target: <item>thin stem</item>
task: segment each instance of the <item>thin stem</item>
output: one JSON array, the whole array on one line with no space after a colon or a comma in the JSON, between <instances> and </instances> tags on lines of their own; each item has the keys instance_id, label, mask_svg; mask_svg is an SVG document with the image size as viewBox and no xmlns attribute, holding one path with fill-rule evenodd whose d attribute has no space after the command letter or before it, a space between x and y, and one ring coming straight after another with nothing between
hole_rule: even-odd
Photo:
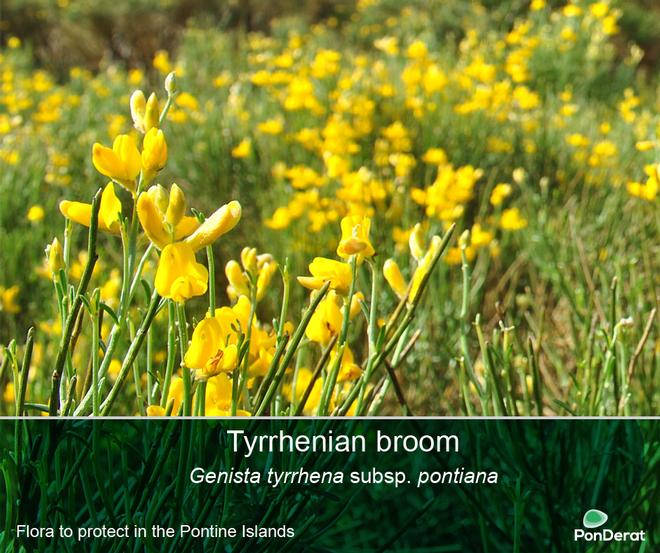
<instances>
[{"instance_id":1,"label":"thin stem","mask_svg":"<svg viewBox=\"0 0 660 553\"><path fill-rule=\"evenodd\" d=\"M288 309L290 292L289 261L287 257L282 273L283 291L283 296L277 332L277 339L281 338L284 331Z\"/></svg>"},{"instance_id":2,"label":"thin stem","mask_svg":"<svg viewBox=\"0 0 660 553\"><path fill-rule=\"evenodd\" d=\"M22 416L24 408L29 373L33 350L34 338L34 327L30 327L28 331L23 359L21 368L19 388L18 389L17 416Z\"/></svg>"},{"instance_id":3,"label":"thin stem","mask_svg":"<svg viewBox=\"0 0 660 553\"><path fill-rule=\"evenodd\" d=\"M98 215L100 207L101 191L99 190L93 198L88 239L88 259L71 308L67 318L54 365L51 394L49 406L49 415L54 416L58 414L60 397L59 388L63 368L69 351L70 343L79 311L83 303L82 298L86 291L92 276L93 270L97 259L96 246L98 227Z\"/></svg>"},{"instance_id":4,"label":"thin stem","mask_svg":"<svg viewBox=\"0 0 660 553\"><path fill-rule=\"evenodd\" d=\"M350 317L350 310L352 299L355 293L357 276L357 256L353 255L350 259L350 263L352 272L352 278L349 293L344 305L342 326L337 344L337 353L328 374L327 380L324 384L319 405L319 415L326 415L338 375L346 345L349 327Z\"/></svg>"},{"instance_id":5,"label":"thin stem","mask_svg":"<svg viewBox=\"0 0 660 553\"><path fill-rule=\"evenodd\" d=\"M208 288L209 300L209 312L210 316L214 316L216 307L216 293L215 270L215 265L212 246L210 244L206 249L209 279L208 277L209 284Z\"/></svg>"},{"instance_id":6,"label":"thin stem","mask_svg":"<svg viewBox=\"0 0 660 553\"><path fill-rule=\"evenodd\" d=\"M251 306L248 321L248 327L246 330L246 344L244 357L240 360L240 378L238 382L238 386L233 386L233 390L231 408L231 415L235 417L237 410L237 405L242 395L248 379L248 375L250 348L252 333L252 329L254 322L256 312L257 294L256 277L250 274L251 289Z\"/></svg>"},{"instance_id":7,"label":"thin stem","mask_svg":"<svg viewBox=\"0 0 660 553\"><path fill-rule=\"evenodd\" d=\"M289 343L280 365L277 357L278 366L274 367L272 381L266 392L265 396L258 406L255 415L260 417L269 404L277 389L292 358L295 353L313 314L329 290L329 282L326 282L316 295L310 305L305 312Z\"/></svg>"},{"instance_id":8,"label":"thin stem","mask_svg":"<svg viewBox=\"0 0 660 553\"><path fill-rule=\"evenodd\" d=\"M170 300L168 303L168 338L167 357L165 373L162 389L161 401L160 404L164 409L167 405L171 380L176 360L176 332L175 321L176 315L174 302Z\"/></svg>"},{"instance_id":9,"label":"thin stem","mask_svg":"<svg viewBox=\"0 0 660 553\"><path fill-rule=\"evenodd\" d=\"M184 303L177 303L176 306L179 343L180 348L181 366L184 390L183 407L183 416L192 416L192 382L191 371L185 364L185 354L188 345L187 324Z\"/></svg>"},{"instance_id":10,"label":"thin stem","mask_svg":"<svg viewBox=\"0 0 660 553\"><path fill-rule=\"evenodd\" d=\"M377 280L377 273L375 264L370 263L372 272L371 303L369 317L369 326L368 330L369 340L369 357L367 362L367 366L365 370L366 374L360 385L361 388L357 406L357 412L360 413L363 407L367 383L370 380L373 369L373 360L375 359L376 351L377 320L376 315Z\"/></svg>"},{"instance_id":11,"label":"thin stem","mask_svg":"<svg viewBox=\"0 0 660 553\"><path fill-rule=\"evenodd\" d=\"M137 356L146 337L147 331L153 320L158 309L159 299L159 295L155 289L152 294L149 306L135 337L129 347L118 376L105 400L101 406L101 416L107 415L116 399L131 368L136 357Z\"/></svg>"},{"instance_id":12,"label":"thin stem","mask_svg":"<svg viewBox=\"0 0 660 553\"><path fill-rule=\"evenodd\" d=\"M99 369L100 361L99 350L101 337L100 326L100 291L97 287L94 291L92 299L92 311L91 315L92 321L92 387L93 412L93 416L99 416L100 412L100 408Z\"/></svg>"}]
</instances>

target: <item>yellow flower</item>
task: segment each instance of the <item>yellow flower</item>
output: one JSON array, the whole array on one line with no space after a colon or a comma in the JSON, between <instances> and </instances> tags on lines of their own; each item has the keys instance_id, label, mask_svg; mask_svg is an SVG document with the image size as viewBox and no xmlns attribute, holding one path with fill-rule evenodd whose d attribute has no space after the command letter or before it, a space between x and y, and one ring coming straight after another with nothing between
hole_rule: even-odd
<instances>
[{"instance_id":1,"label":"yellow flower","mask_svg":"<svg viewBox=\"0 0 660 553\"><path fill-rule=\"evenodd\" d=\"M185 357L185 365L199 371L198 377L208 379L221 373L230 373L238 364L238 344L240 336L246 333L249 325L251 308L249 299L245 296L241 296L233 307L224 307L216 309L213 316L208 316L197 325L193 333L192 339ZM249 369L250 376L264 376L273 358L277 335L262 330L257 323L253 320L248 354L250 360ZM229 393L227 399L232 399Z\"/></svg>"},{"instance_id":2,"label":"yellow flower","mask_svg":"<svg viewBox=\"0 0 660 553\"><path fill-rule=\"evenodd\" d=\"M176 99L176 104L180 107L192 111L199 111L199 103L197 99L191 94L186 92L182 92L182 93L178 95Z\"/></svg>"},{"instance_id":3,"label":"yellow flower","mask_svg":"<svg viewBox=\"0 0 660 553\"><path fill-rule=\"evenodd\" d=\"M164 188L160 185L152 186L144 193L139 196L137 203L137 209L138 217L147 237L157 248L162 249L168 244L182 239L190 235L199 227L199 223L195 217L184 215L186 208L186 202L184 194L177 185L173 183L168 197Z\"/></svg>"},{"instance_id":4,"label":"yellow flower","mask_svg":"<svg viewBox=\"0 0 660 553\"><path fill-rule=\"evenodd\" d=\"M242 295L245 296L250 296L249 282L240 265L236 260L229 260L225 267L225 274L229 284L227 292L230 299L235 299Z\"/></svg>"},{"instance_id":5,"label":"yellow flower","mask_svg":"<svg viewBox=\"0 0 660 553\"><path fill-rule=\"evenodd\" d=\"M241 141L237 146L232 149L231 154L234 158L244 158L250 155L251 151L251 141L246 138Z\"/></svg>"},{"instance_id":6,"label":"yellow flower","mask_svg":"<svg viewBox=\"0 0 660 553\"><path fill-rule=\"evenodd\" d=\"M195 296L203 295L206 291L208 283L208 271L204 266L196 262L193 248L184 241L166 245L161 254L155 278L155 288L161 296L178 302L182 302Z\"/></svg>"},{"instance_id":7,"label":"yellow flower","mask_svg":"<svg viewBox=\"0 0 660 553\"><path fill-rule=\"evenodd\" d=\"M194 251L211 244L222 235L233 229L240 220L242 211L240 203L234 200L224 205L215 212L200 225L195 232L185 239L185 242L189 244Z\"/></svg>"},{"instance_id":8,"label":"yellow flower","mask_svg":"<svg viewBox=\"0 0 660 553\"><path fill-rule=\"evenodd\" d=\"M121 360L116 359L112 359L108 367L107 373L113 380L117 378L121 370L122 364Z\"/></svg>"},{"instance_id":9,"label":"yellow flower","mask_svg":"<svg viewBox=\"0 0 660 553\"><path fill-rule=\"evenodd\" d=\"M425 163L438 165L442 165L447 163L447 156L445 152L442 148L431 148L423 155L422 159Z\"/></svg>"},{"instance_id":10,"label":"yellow flower","mask_svg":"<svg viewBox=\"0 0 660 553\"><path fill-rule=\"evenodd\" d=\"M341 328L343 320L343 316L340 308L337 302L337 294L331 289L326 296L319 304L311 318L305 332L306 335L311 341L316 342L324 346L328 344L334 335L338 334Z\"/></svg>"},{"instance_id":11,"label":"yellow flower","mask_svg":"<svg viewBox=\"0 0 660 553\"><path fill-rule=\"evenodd\" d=\"M168 52L164 50L158 50L155 54L152 63L154 68L155 68L162 73L165 74L169 73L172 69L170 61Z\"/></svg>"},{"instance_id":12,"label":"yellow flower","mask_svg":"<svg viewBox=\"0 0 660 553\"><path fill-rule=\"evenodd\" d=\"M227 333L216 317L207 317L196 326L188 349L185 354L184 361L187 367L200 371L200 378L210 378L222 372L232 372L237 365L238 357L237 344L227 344Z\"/></svg>"},{"instance_id":13,"label":"yellow flower","mask_svg":"<svg viewBox=\"0 0 660 553\"><path fill-rule=\"evenodd\" d=\"M110 181L105 187L102 194L99 208L98 221L98 228L103 231L115 234L119 234L120 230L121 214L122 206L114 191L114 184ZM65 200L60 203L59 208L62 214L68 219L88 227L90 226L92 210L92 205L85 203Z\"/></svg>"},{"instance_id":14,"label":"yellow flower","mask_svg":"<svg viewBox=\"0 0 660 553\"><path fill-rule=\"evenodd\" d=\"M233 385L231 378L226 374L222 373L209 379L207 384L206 395L206 405L205 414L208 416L230 416L232 399ZM250 416L250 412L240 409L236 409L236 416Z\"/></svg>"},{"instance_id":15,"label":"yellow flower","mask_svg":"<svg viewBox=\"0 0 660 553\"><path fill-rule=\"evenodd\" d=\"M241 253L241 264L234 260L228 261L225 267L225 274L229 283L227 290L228 295L232 301L238 300L241 296L250 297L250 282L248 278L248 274L256 277L256 300L260 301L263 297L278 266L271 255L266 253L258 256L256 248L245 247Z\"/></svg>"},{"instance_id":16,"label":"yellow flower","mask_svg":"<svg viewBox=\"0 0 660 553\"><path fill-rule=\"evenodd\" d=\"M410 59L417 60L421 60L425 58L428 54L428 49L425 43L420 40L417 40L410 44L407 50L406 54Z\"/></svg>"},{"instance_id":17,"label":"yellow flower","mask_svg":"<svg viewBox=\"0 0 660 553\"><path fill-rule=\"evenodd\" d=\"M383 268L383 273L386 280L399 299L403 299L406 294L408 286L403 276L397 263L392 258L385 261Z\"/></svg>"},{"instance_id":18,"label":"yellow flower","mask_svg":"<svg viewBox=\"0 0 660 553\"><path fill-rule=\"evenodd\" d=\"M522 229L527 226L527 221L521 214L518 208L510 208L503 211L500 220L500 225L502 229L515 231Z\"/></svg>"},{"instance_id":19,"label":"yellow flower","mask_svg":"<svg viewBox=\"0 0 660 553\"><path fill-rule=\"evenodd\" d=\"M660 187L660 165L649 164L645 166L645 172L648 177L645 183L633 181L628 183L627 186L628 193L636 197L650 201L654 201L657 195L658 190Z\"/></svg>"},{"instance_id":20,"label":"yellow flower","mask_svg":"<svg viewBox=\"0 0 660 553\"><path fill-rule=\"evenodd\" d=\"M175 375L171 381L167 399L167 406L172 401L172 409L171 413L176 416L179 414L183 401L183 379ZM151 416L165 416L165 409L160 409L155 406L155 408L151 410Z\"/></svg>"},{"instance_id":21,"label":"yellow flower","mask_svg":"<svg viewBox=\"0 0 660 553\"><path fill-rule=\"evenodd\" d=\"M511 194L512 188L510 184L506 183L500 183L495 186L491 194L490 199L490 203L494 206L500 206L503 200Z\"/></svg>"},{"instance_id":22,"label":"yellow flower","mask_svg":"<svg viewBox=\"0 0 660 553\"><path fill-rule=\"evenodd\" d=\"M166 410L162 407L159 405L149 405L146 410L147 416L152 417L162 417L166 415Z\"/></svg>"},{"instance_id":23,"label":"yellow flower","mask_svg":"<svg viewBox=\"0 0 660 553\"><path fill-rule=\"evenodd\" d=\"M306 367L301 367L298 371L295 389L292 384L286 384L283 389L290 401L296 400L299 401L310 385L312 381L313 371ZM311 415L315 413L321 400L323 382L321 378L317 378L313 384L309 395L304 407L303 415Z\"/></svg>"},{"instance_id":24,"label":"yellow flower","mask_svg":"<svg viewBox=\"0 0 660 553\"><path fill-rule=\"evenodd\" d=\"M398 54L399 50L397 37L386 36L378 39L374 41L374 45L377 49L382 51L391 56Z\"/></svg>"},{"instance_id":25,"label":"yellow flower","mask_svg":"<svg viewBox=\"0 0 660 553\"><path fill-rule=\"evenodd\" d=\"M369 239L369 234L371 222L370 218L357 215L353 215L342 218L341 225L342 236L336 253L343 258L348 258L353 255L357 255L360 262L363 258L373 256L375 251Z\"/></svg>"},{"instance_id":26,"label":"yellow flower","mask_svg":"<svg viewBox=\"0 0 660 553\"><path fill-rule=\"evenodd\" d=\"M150 180L165 166L167 159L168 151L163 131L153 126L146 134L143 141L143 150L141 156L141 161L145 179Z\"/></svg>"},{"instance_id":27,"label":"yellow flower","mask_svg":"<svg viewBox=\"0 0 660 553\"><path fill-rule=\"evenodd\" d=\"M348 382L352 382L358 379L362 374L362 369L355 363L353 354L349 347L345 347L341 361L340 369L337 378L337 383ZM337 355L337 350L335 349L329 361L331 367Z\"/></svg>"},{"instance_id":28,"label":"yellow flower","mask_svg":"<svg viewBox=\"0 0 660 553\"><path fill-rule=\"evenodd\" d=\"M257 128L261 133L271 135L276 135L280 134L283 130L283 124L282 120L277 118L273 118L258 124Z\"/></svg>"},{"instance_id":29,"label":"yellow flower","mask_svg":"<svg viewBox=\"0 0 660 553\"><path fill-rule=\"evenodd\" d=\"M365 298L363 293L358 291L353 295L351 299L351 303L349 309L349 320L353 320L361 311L362 306L365 302Z\"/></svg>"},{"instance_id":30,"label":"yellow flower","mask_svg":"<svg viewBox=\"0 0 660 553\"><path fill-rule=\"evenodd\" d=\"M28 211L27 216L28 221L33 222L39 222L44 218L45 212L42 206L38 205L35 205L30 207Z\"/></svg>"},{"instance_id":31,"label":"yellow flower","mask_svg":"<svg viewBox=\"0 0 660 553\"><path fill-rule=\"evenodd\" d=\"M218 237L232 229L240 221L241 207L237 201L230 202L220 208L183 241L171 242L177 238L176 231L172 231L173 226L167 219L174 222L184 211L180 208L169 209L172 203L181 203L176 192L174 197L170 194L169 204L163 217L164 198L158 187L152 187L153 193L148 192L141 195L138 201L138 214L148 236L158 247L163 247L157 270L155 283L157 291L161 296L180 302L206 293L208 281L208 270L195 260L195 252L213 243ZM173 210L179 215L172 215ZM186 221L184 216L180 221Z\"/></svg>"},{"instance_id":32,"label":"yellow flower","mask_svg":"<svg viewBox=\"0 0 660 553\"><path fill-rule=\"evenodd\" d=\"M312 276L301 276L296 278L300 284L309 289L320 289L325 282L330 282L330 287L341 294L347 294L352 280L352 273L351 266L346 263L322 257L316 257L309 266L309 270Z\"/></svg>"},{"instance_id":33,"label":"yellow flower","mask_svg":"<svg viewBox=\"0 0 660 553\"><path fill-rule=\"evenodd\" d=\"M131 191L135 193L135 180L140 172L142 165L140 154L132 136L123 134L116 137L111 148L106 147L98 143L94 143L92 154L92 160L95 167L100 173L116 181Z\"/></svg>"},{"instance_id":34,"label":"yellow flower","mask_svg":"<svg viewBox=\"0 0 660 553\"><path fill-rule=\"evenodd\" d=\"M0 310L11 314L15 314L20 312L20 306L16 303L16 299L20 291L19 285L14 285L8 288L0 286Z\"/></svg>"},{"instance_id":35,"label":"yellow flower","mask_svg":"<svg viewBox=\"0 0 660 553\"><path fill-rule=\"evenodd\" d=\"M479 223L475 223L472 227L470 233L470 244L476 248L483 247L489 245L493 241L494 237L493 233L489 231L484 229Z\"/></svg>"},{"instance_id":36,"label":"yellow flower","mask_svg":"<svg viewBox=\"0 0 660 553\"><path fill-rule=\"evenodd\" d=\"M655 142L650 140L643 140L645 141L640 141L636 142L635 147L638 151L643 152L649 151L655 147Z\"/></svg>"},{"instance_id":37,"label":"yellow flower","mask_svg":"<svg viewBox=\"0 0 660 553\"><path fill-rule=\"evenodd\" d=\"M6 403L13 403L15 400L15 390L13 382L8 382L5 387L2 394L3 401Z\"/></svg>"}]
</instances>

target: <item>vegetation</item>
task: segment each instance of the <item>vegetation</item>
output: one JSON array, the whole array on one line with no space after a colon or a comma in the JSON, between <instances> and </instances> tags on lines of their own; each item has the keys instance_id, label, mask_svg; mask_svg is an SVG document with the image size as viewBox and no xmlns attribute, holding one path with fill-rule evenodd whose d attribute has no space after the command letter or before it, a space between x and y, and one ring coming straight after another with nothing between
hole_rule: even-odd
<instances>
[{"instance_id":1,"label":"vegetation","mask_svg":"<svg viewBox=\"0 0 660 553\"><path fill-rule=\"evenodd\" d=\"M10 414L364 414L368 413L569 415L651 414L658 401L658 196L660 137L655 64L631 38L647 45L654 32L652 10L643 26L638 3L577 0L567 3L401 2L362 0L356 6L309 3L311 18L287 17L256 25L227 8L234 18L218 23L211 2L174 35L166 33L146 68L137 56L120 54L137 43L115 34L94 44L103 54L69 66L65 56L40 55L39 42L12 30L30 10L22 4L10 5L0 95L0 298L2 412ZM87 29L94 6L62 3L42 7L45 19L55 11L77 29ZM146 22L150 6L115 2L120 12Z\"/></svg>"}]
</instances>

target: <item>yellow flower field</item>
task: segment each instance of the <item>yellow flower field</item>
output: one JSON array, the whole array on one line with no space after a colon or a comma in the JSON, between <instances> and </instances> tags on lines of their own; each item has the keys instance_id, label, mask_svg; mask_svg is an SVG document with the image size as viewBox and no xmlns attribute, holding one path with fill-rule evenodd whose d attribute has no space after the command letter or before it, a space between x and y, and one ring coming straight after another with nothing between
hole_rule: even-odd
<instances>
[{"instance_id":1,"label":"yellow flower field","mask_svg":"<svg viewBox=\"0 0 660 553\"><path fill-rule=\"evenodd\" d=\"M372 415L376 414L473 415L645 415L658 403L658 335L660 131L659 66L645 63L644 50L621 34L629 4L614 1L524 2L514 11L473 2L361 0L347 9L311 21L300 15L271 20L268 31L223 28L201 21L181 29L177 42L160 44L146 64L123 62L108 52L94 68L71 64L63 73L42 68L29 41L10 25L3 39L0 102L0 329L0 413L40 415ZM59 16L79 17L80 6L45 2Z\"/></svg>"}]
</instances>

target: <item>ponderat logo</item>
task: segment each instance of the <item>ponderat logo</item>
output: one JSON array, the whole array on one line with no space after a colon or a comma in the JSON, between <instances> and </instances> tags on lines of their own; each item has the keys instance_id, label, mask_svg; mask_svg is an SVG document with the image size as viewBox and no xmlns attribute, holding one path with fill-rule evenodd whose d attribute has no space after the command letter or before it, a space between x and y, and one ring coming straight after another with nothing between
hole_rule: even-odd
<instances>
[{"instance_id":1,"label":"ponderat logo","mask_svg":"<svg viewBox=\"0 0 660 553\"><path fill-rule=\"evenodd\" d=\"M615 532L607 527L600 530L596 530L604 525L608 519L608 515L604 512L597 509L590 509L584 515L582 521L583 528L578 528L574 529L574 541L580 541L593 542L597 541L604 542L617 541L615 542L627 541L631 541L635 542L646 541L646 532L642 530L631 532Z\"/></svg>"},{"instance_id":2,"label":"ponderat logo","mask_svg":"<svg viewBox=\"0 0 660 553\"><path fill-rule=\"evenodd\" d=\"M584 514L582 523L585 528L592 529L597 528L605 524L608 519L608 515L605 513L597 509L590 509Z\"/></svg>"}]
</instances>

